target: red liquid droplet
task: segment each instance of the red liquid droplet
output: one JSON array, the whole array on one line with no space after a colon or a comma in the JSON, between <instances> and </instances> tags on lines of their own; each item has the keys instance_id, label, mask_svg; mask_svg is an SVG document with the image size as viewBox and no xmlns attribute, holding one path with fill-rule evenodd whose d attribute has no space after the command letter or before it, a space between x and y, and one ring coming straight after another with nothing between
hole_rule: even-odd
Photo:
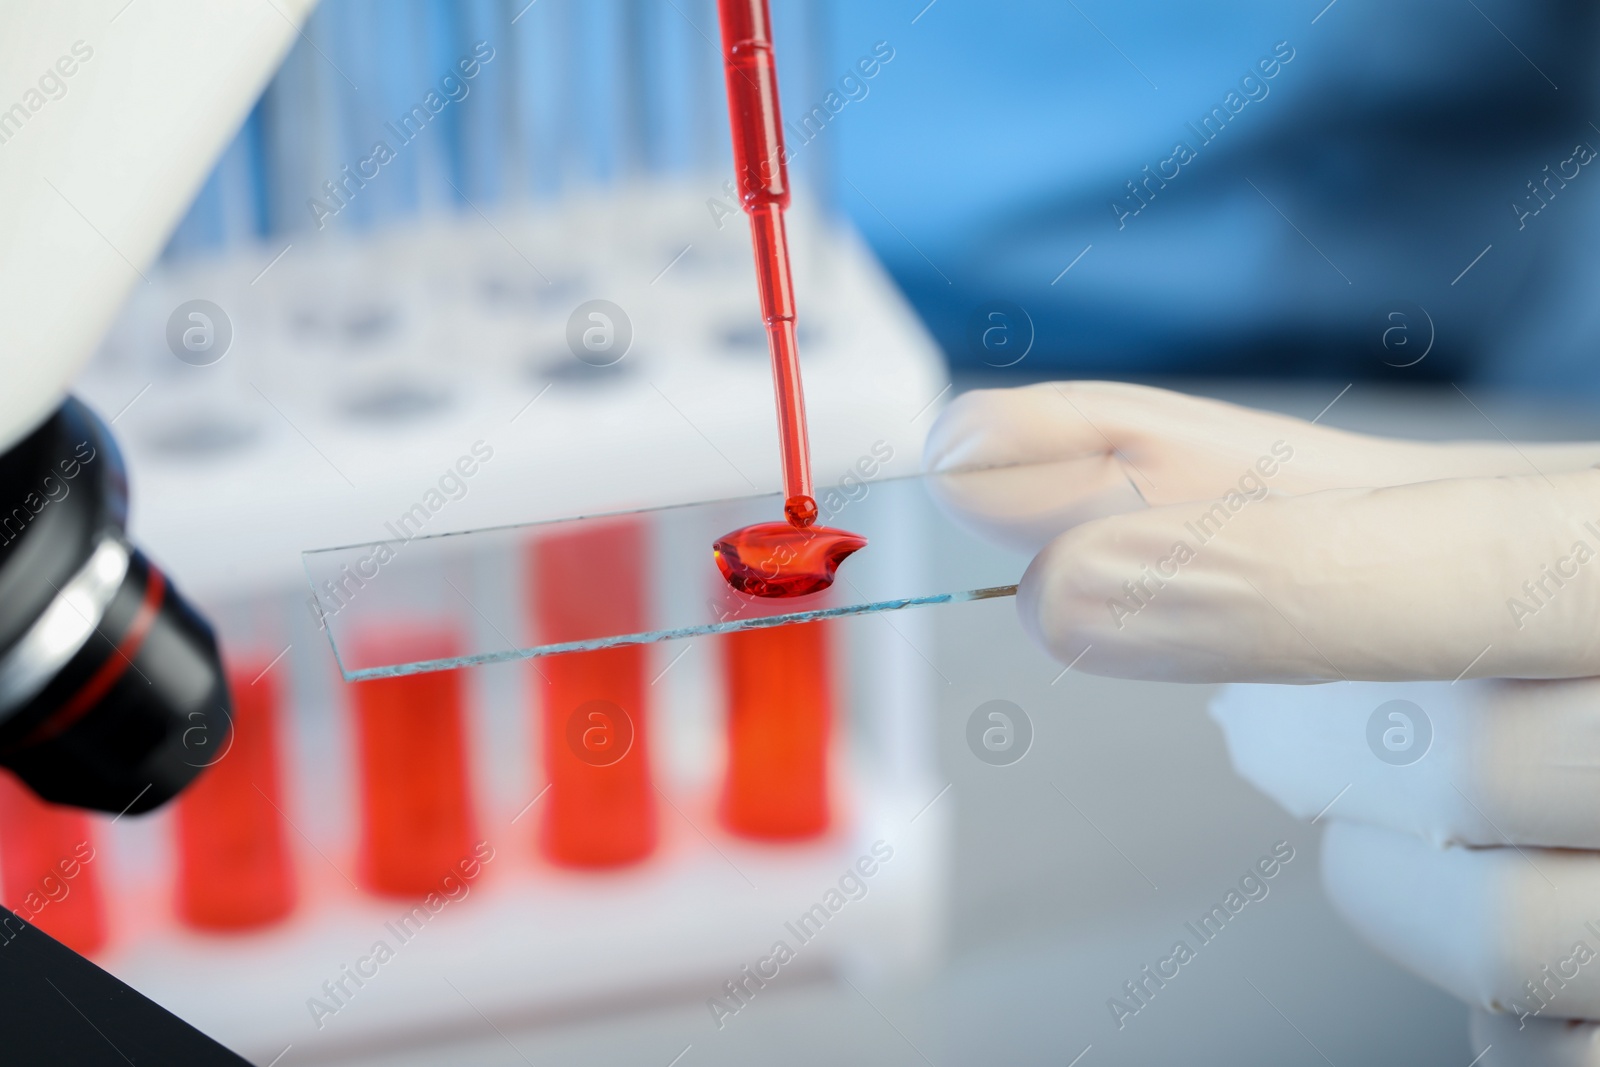
<instances>
[{"instance_id":1,"label":"red liquid droplet","mask_svg":"<svg viewBox=\"0 0 1600 1067\"><path fill-rule=\"evenodd\" d=\"M807 528L813 525L818 515L818 511L814 499L809 496L796 496L787 499L784 506L785 519L793 526L800 528Z\"/></svg>"},{"instance_id":2,"label":"red liquid droplet","mask_svg":"<svg viewBox=\"0 0 1600 1067\"><path fill-rule=\"evenodd\" d=\"M867 545L867 539L846 531L818 526L802 529L784 522L767 522L748 526L726 535L714 544L714 558L723 576L735 590L751 595L771 598L794 597L822 591L832 585L838 563Z\"/></svg>"}]
</instances>

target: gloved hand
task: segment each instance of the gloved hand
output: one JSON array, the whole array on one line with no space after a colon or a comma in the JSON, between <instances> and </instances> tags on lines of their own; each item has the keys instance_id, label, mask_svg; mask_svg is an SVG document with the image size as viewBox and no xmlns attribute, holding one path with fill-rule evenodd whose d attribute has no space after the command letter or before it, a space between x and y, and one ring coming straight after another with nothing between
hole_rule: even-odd
<instances>
[{"instance_id":1,"label":"gloved hand","mask_svg":"<svg viewBox=\"0 0 1600 1067\"><path fill-rule=\"evenodd\" d=\"M1324 883L1338 911L1380 951L1474 1005L1473 1053L1494 1045L1480 1064L1600 1064L1600 1027L1566 1020L1600 1020L1600 850L1600 828L1600 679L1600 591L1600 471L1600 446L1409 442L1369 437L1160 390L1112 383L1054 383L959 396L931 430L924 458L929 469L1064 459L1034 473L1012 472L997 490L948 489L944 501L959 521L999 541L1038 551L1018 590L1023 626L1054 656L1096 674L1187 682L1334 683L1229 687L1212 706L1238 771L1293 813L1329 824L1323 840Z\"/></svg>"}]
</instances>

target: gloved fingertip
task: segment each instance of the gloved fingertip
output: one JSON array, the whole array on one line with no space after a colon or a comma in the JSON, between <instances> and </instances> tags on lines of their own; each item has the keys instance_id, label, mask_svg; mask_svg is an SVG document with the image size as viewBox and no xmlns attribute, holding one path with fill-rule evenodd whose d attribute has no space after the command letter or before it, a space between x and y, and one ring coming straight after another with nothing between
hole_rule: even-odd
<instances>
[{"instance_id":1,"label":"gloved fingertip","mask_svg":"<svg viewBox=\"0 0 1600 1067\"><path fill-rule=\"evenodd\" d=\"M995 390L974 390L957 396L936 416L925 441L923 453L923 468L927 471L943 471L962 465L962 457L970 448L973 438L981 434L985 421L978 411L986 401L985 395Z\"/></svg>"},{"instance_id":2,"label":"gloved fingertip","mask_svg":"<svg viewBox=\"0 0 1600 1067\"><path fill-rule=\"evenodd\" d=\"M1016 598L1019 620L1025 632L1036 645L1058 659L1070 652L1075 656L1085 642L1077 639L1071 621L1071 608L1060 594L1062 547L1067 538L1058 538L1042 549L1030 563L1019 582Z\"/></svg>"},{"instance_id":3,"label":"gloved fingertip","mask_svg":"<svg viewBox=\"0 0 1600 1067\"><path fill-rule=\"evenodd\" d=\"M1037 574L1040 556L1036 556L1019 581L1015 598L1019 621L1024 631L1036 645L1048 652L1049 648L1043 638L1038 615L1041 603L1040 580Z\"/></svg>"}]
</instances>

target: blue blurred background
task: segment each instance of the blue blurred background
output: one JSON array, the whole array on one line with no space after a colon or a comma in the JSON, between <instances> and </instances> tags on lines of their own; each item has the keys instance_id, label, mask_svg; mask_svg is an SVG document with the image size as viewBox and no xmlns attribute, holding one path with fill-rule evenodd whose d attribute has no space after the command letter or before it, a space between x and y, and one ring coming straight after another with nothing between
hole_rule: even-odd
<instances>
[{"instance_id":1,"label":"blue blurred background","mask_svg":"<svg viewBox=\"0 0 1600 1067\"><path fill-rule=\"evenodd\" d=\"M1162 2L1155 0L883 0L772 0L796 180L862 231L958 368L1026 376L1230 376L1473 382L1568 394L1595 390L1600 218L1587 163L1600 143L1594 58L1600 10L1578 0L1333 0ZM396 216L477 210L655 174L729 176L725 108L710 0L325 0L172 241L169 257L317 229L309 199L371 152L373 140L484 40L495 56L435 120L437 130L406 149L324 226L354 232ZM985 329L997 323L1008 344L984 346Z\"/></svg>"}]
</instances>

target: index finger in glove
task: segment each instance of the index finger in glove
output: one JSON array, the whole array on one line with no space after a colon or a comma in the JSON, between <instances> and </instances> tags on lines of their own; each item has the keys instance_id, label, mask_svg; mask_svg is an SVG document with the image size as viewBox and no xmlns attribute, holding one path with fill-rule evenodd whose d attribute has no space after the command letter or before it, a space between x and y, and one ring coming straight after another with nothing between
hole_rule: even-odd
<instances>
[{"instance_id":1,"label":"index finger in glove","mask_svg":"<svg viewBox=\"0 0 1600 1067\"><path fill-rule=\"evenodd\" d=\"M1033 553L1064 530L1094 519L1183 500L1210 498L1241 486L1246 493L1265 489L1272 479L1284 482L1282 462L1296 455L1290 434L1304 447L1305 436L1293 432L1313 429L1325 451L1327 433L1356 442L1365 439L1312 427L1298 420L1154 388L1111 382L1050 382L1012 389L968 391L948 406L931 429L924 450L924 467L931 472L1010 466L978 477L951 476L930 480L935 496L958 523L993 541Z\"/></svg>"},{"instance_id":2,"label":"index finger in glove","mask_svg":"<svg viewBox=\"0 0 1600 1067\"><path fill-rule=\"evenodd\" d=\"M994 540L1032 552L1070 526L1108 515L1191 500L1211 500L1228 494L1273 491L1297 494L1332 488L1392 485L1454 477L1518 474L1533 468L1547 472L1582 469L1600 461L1600 444L1516 445L1499 442L1419 442L1356 434L1295 418L1146 386L1092 381L1043 383L1019 388L966 392L949 405L929 432L923 462L930 472L1018 464L1041 464L989 476L934 483L936 494L957 521Z\"/></svg>"},{"instance_id":3,"label":"index finger in glove","mask_svg":"<svg viewBox=\"0 0 1600 1067\"><path fill-rule=\"evenodd\" d=\"M1600 671L1600 554L1600 471L1550 476L1449 480L1370 490L1333 490L1296 497L1234 495L1209 505L1178 505L1089 522L1060 536L1034 559L1017 594L1023 624L1052 653L1096 674L1185 682L1457 679L1461 677L1580 678Z\"/></svg>"}]
</instances>

